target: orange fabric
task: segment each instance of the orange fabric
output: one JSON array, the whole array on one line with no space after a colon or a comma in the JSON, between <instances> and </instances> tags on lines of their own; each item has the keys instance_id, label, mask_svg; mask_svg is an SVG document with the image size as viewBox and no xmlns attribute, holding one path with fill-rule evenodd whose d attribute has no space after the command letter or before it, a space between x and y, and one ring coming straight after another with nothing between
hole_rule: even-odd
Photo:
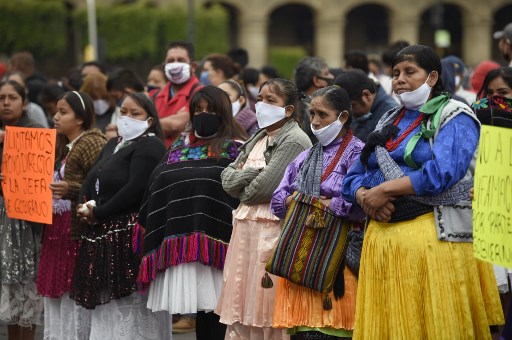
<instances>
[{"instance_id":1,"label":"orange fabric","mask_svg":"<svg viewBox=\"0 0 512 340\"><path fill-rule=\"evenodd\" d=\"M277 327L290 328L298 326L315 327L329 327L339 329L353 330L355 315L355 306L357 287L357 278L346 266L344 270L345 286L345 294L341 299L336 300L332 292L329 293L332 303L332 309L328 311L323 309L323 301L325 294L305 287L294 284L284 278L279 278L277 284L276 299L274 307L274 315L273 326Z\"/></svg>"}]
</instances>

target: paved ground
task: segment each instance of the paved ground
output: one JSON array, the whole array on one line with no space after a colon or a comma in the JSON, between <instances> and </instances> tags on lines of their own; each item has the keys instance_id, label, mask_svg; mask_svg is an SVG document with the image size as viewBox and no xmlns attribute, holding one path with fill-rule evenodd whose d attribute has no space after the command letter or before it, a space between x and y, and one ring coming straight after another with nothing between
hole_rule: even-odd
<instances>
[{"instance_id":1,"label":"paved ground","mask_svg":"<svg viewBox=\"0 0 512 340\"><path fill-rule=\"evenodd\" d=\"M173 334L172 340L194 340L196 339L195 332L194 333L180 334ZM0 322L0 340L7 340L7 326L3 323ZM35 340L43 340L43 329L44 328L40 327L36 330L36 335Z\"/></svg>"}]
</instances>

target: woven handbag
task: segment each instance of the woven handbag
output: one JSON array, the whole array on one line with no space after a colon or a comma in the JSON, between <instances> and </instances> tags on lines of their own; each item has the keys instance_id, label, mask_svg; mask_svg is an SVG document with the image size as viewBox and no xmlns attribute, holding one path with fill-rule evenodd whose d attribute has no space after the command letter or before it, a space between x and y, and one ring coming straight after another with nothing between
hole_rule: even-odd
<instances>
[{"instance_id":1,"label":"woven handbag","mask_svg":"<svg viewBox=\"0 0 512 340\"><path fill-rule=\"evenodd\" d=\"M267 272L286 279L296 284L322 292L328 292L332 290L335 279L343 259L349 223L343 219L336 216L321 204L318 198L297 192L292 193L293 199L288 209L282 227L281 236L273 254L265 267Z\"/></svg>"}]
</instances>

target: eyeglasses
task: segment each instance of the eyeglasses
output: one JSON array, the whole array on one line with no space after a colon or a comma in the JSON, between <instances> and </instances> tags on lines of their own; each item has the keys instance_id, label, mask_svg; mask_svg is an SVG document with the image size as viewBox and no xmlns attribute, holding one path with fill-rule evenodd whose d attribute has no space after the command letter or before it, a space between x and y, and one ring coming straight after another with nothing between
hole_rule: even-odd
<instances>
[{"instance_id":1,"label":"eyeglasses","mask_svg":"<svg viewBox=\"0 0 512 340\"><path fill-rule=\"evenodd\" d=\"M317 75L316 77L319 79L324 80L329 86L334 84L334 78L330 78L322 76Z\"/></svg>"}]
</instances>

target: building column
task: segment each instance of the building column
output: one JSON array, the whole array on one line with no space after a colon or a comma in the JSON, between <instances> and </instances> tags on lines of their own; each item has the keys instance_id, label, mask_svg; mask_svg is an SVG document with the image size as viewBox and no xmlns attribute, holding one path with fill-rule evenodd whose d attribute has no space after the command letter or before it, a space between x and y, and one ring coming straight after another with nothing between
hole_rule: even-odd
<instances>
[{"instance_id":1,"label":"building column","mask_svg":"<svg viewBox=\"0 0 512 340\"><path fill-rule=\"evenodd\" d=\"M325 59L329 67L341 67L343 60L343 46L345 31L345 17L339 14L335 16L330 15L326 16L326 11L319 12L315 20L315 54Z\"/></svg>"},{"instance_id":2,"label":"building column","mask_svg":"<svg viewBox=\"0 0 512 340\"><path fill-rule=\"evenodd\" d=\"M389 38L389 44L399 40L404 40L412 44L418 43L419 37L419 29L421 22L421 13L413 13L409 11L400 11L396 10L394 11L390 11L389 20L390 29Z\"/></svg>"},{"instance_id":3,"label":"building column","mask_svg":"<svg viewBox=\"0 0 512 340\"><path fill-rule=\"evenodd\" d=\"M498 43L494 41L492 37L492 27L493 23L491 11L487 8L485 9L480 6L480 10L472 12L466 12L463 21L463 39L462 58L465 63L473 67L477 66L481 61L491 59L492 43Z\"/></svg>"},{"instance_id":4,"label":"building column","mask_svg":"<svg viewBox=\"0 0 512 340\"><path fill-rule=\"evenodd\" d=\"M248 52L250 57L249 60L250 66L259 68L265 65L268 61L268 15L262 11L258 11L248 6L248 8L241 9L239 20L240 23L239 28L239 35L238 39L240 47L245 48Z\"/></svg>"}]
</instances>

